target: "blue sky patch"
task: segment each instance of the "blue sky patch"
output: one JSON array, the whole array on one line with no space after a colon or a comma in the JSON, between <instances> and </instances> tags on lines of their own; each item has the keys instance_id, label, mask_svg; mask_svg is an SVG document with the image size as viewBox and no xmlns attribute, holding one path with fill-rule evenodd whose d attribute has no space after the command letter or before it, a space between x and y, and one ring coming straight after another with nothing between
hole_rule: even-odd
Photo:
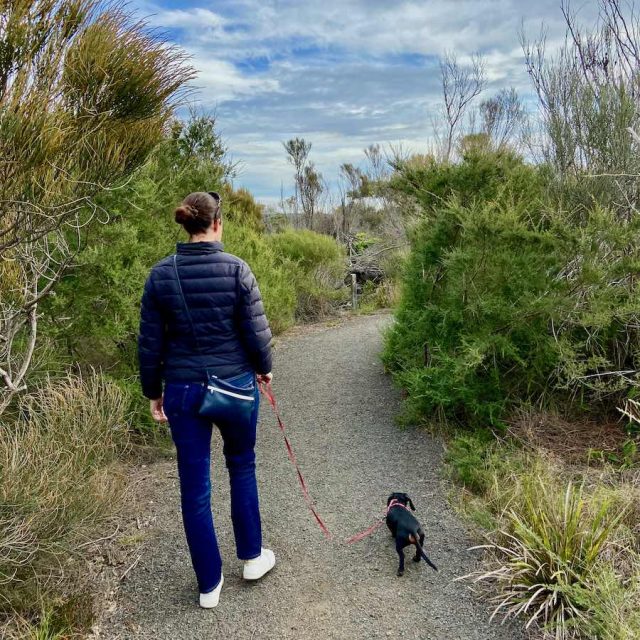
<instances>
[{"instance_id":1,"label":"blue sky patch","mask_svg":"<svg viewBox=\"0 0 640 640\"><path fill-rule=\"evenodd\" d=\"M200 111L216 111L219 128L234 158L241 162L242 170L234 184L249 188L261 202L273 203L292 192L291 170L281 144L291 136L302 136L312 143L311 157L328 181L334 182L342 162L362 163L364 148L376 142L386 148L401 146L409 152L428 153L433 144L433 122L440 118L441 90L438 61L445 52L454 51L462 62L478 51L485 52L488 85L482 98L487 98L503 88L515 87L528 105L535 106L519 42L520 27L535 38L544 20L551 49L563 39L564 27L557 0L524 3L519 0L405 0L395 3L372 0L322 0L219 0L213 3L176 0L133 0L131 7L188 52L199 75L194 82L194 100ZM587 21L596 13L596 1L582 7L579 15Z\"/></svg>"}]
</instances>

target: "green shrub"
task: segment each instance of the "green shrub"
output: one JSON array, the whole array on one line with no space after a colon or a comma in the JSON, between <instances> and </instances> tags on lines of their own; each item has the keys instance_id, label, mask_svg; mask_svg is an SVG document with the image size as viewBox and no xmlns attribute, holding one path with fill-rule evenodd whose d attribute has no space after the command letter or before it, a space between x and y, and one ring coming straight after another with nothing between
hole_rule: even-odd
<instances>
[{"instance_id":1,"label":"green shrub","mask_svg":"<svg viewBox=\"0 0 640 640\"><path fill-rule=\"evenodd\" d=\"M401 284L408 252L403 248L385 251L380 255L378 265L384 275L380 281L376 282L368 279L361 288L357 309L362 313L367 313L382 309L389 309L397 307L401 300Z\"/></svg>"},{"instance_id":2,"label":"green shrub","mask_svg":"<svg viewBox=\"0 0 640 640\"><path fill-rule=\"evenodd\" d=\"M269 241L278 255L295 263L304 273L312 274L318 271L330 282L339 282L344 274L344 251L336 241L331 237L308 230L301 230L287 229L269 236Z\"/></svg>"},{"instance_id":3,"label":"green shrub","mask_svg":"<svg viewBox=\"0 0 640 640\"><path fill-rule=\"evenodd\" d=\"M249 264L257 279L264 302L267 315L273 332L277 334L292 326L295 320L297 309L296 288L286 261L272 244L269 237L247 228L227 223L224 234L225 250L239 256Z\"/></svg>"},{"instance_id":4,"label":"green shrub","mask_svg":"<svg viewBox=\"0 0 640 640\"><path fill-rule=\"evenodd\" d=\"M409 394L409 407L416 417L438 415L487 424L498 424L508 404L514 397L525 398L545 392L548 378L559 360L557 341L548 330L549 321L562 311L555 276L559 270L559 256L563 247L554 232L533 221L527 210L489 203L467 207L455 203L441 209L419 226L412 238L413 251L408 261L403 296L394 325L387 337L384 361Z\"/></svg>"},{"instance_id":5,"label":"green shrub","mask_svg":"<svg viewBox=\"0 0 640 640\"><path fill-rule=\"evenodd\" d=\"M517 205L523 202L527 204L539 200L545 189L545 168L534 169L524 163L518 155L506 148L496 151L481 147L472 146L462 151L462 161L458 164L440 163L430 156L415 156L400 164L399 169L391 179L390 187L397 192L412 196L427 215L447 204L454 196L462 207L471 206L476 203L495 201L508 193Z\"/></svg>"},{"instance_id":6,"label":"green shrub","mask_svg":"<svg viewBox=\"0 0 640 640\"><path fill-rule=\"evenodd\" d=\"M265 225L263 219L264 206L256 202L250 192L244 188L240 188L235 190L229 185L225 184L222 189L223 207L225 214L225 218L232 220L243 226L258 231L262 231Z\"/></svg>"},{"instance_id":7,"label":"green shrub","mask_svg":"<svg viewBox=\"0 0 640 640\"><path fill-rule=\"evenodd\" d=\"M92 367L103 370L124 389L131 391L132 410L136 413L135 428L157 429L149 419L147 402L137 392L137 351L136 342L139 324L139 302L144 282L152 264L175 251L175 240L185 240L178 235L169 213L165 212L165 222L160 225L144 210L133 209L127 220L115 220L101 229L103 242L94 244L79 255L77 265L62 281L55 297L49 301L50 316L55 320L45 329L57 342L62 353L69 362L81 362L83 368ZM285 266L264 237L257 231L227 220L224 229L225 250L240 256L250 264L258 280L273 331L279 333L293 324L296 314L296 289Z\"/></svg>"},{"instance_id":8,"label":"green shrub","mask_svg":"<svg viewBox=\"0 0 640 640\"><path fill-rule=\"evenodd\" d=\"M481 431L471 434L461 434L453 438L447 444L447 450L445 456L445 461L448 465L452 479L469 491L477 494L484 495L488 493L496 475L496 462L499 456L495 439L490 432Z\"/></svg>"},{"instance_id":9,"label":"green shrub","mask_svg":"<svg viewBox=\"0 0 640 640\"><path fill-rule=\"evenodd\" d=\"M387 335L384 362L408 393L408 415L417 421L432 416L481 425L499 425L507 411L518 403L578 400L580 404L611 411L636 390L633 376L619 372L635 372L640 365L637 317L640 313L637 275L640 264L640 217L622 220L613 213L596 207L577 218L566 212L549 212L540 199L532 199L532 193L540 195L539 170L516 165L514 175L507 175L500 187L483 186L476 198L455 196L445 205L426 200L423 219L412 233L401 301L395 323ZM467 160L459 166L442 166L443 177L466 172ZM434 180L435 165L429 169L429 179Z\"/></svg>"},{"instance_id":10,"label":"green shrub","mask_svg":"<svg viewBox=\"0 0 640 640\"><path fill-rule=\"evenodd\" d=\"M98 375L79 376L70 374L63 379L45 382L21 399L16 422L5 423L0 431L0 614L14 610L28 617L40 614L40 603L53 594L63 594L76 577L71 559L78 557L77 548L79 542L94 534L95 525L105 516L112 513L120 496L122 478L113 465L122 457L128 445L128 400L117 386Z\"/></svg>"},{"instance_id":11,"label":"green shrub","mask_svg":"<svg viewBox=\"0 0 640 640\"><path fill-rule=\"evenodd\" d=\"M262 209L246 190L233 191L224 179L230 169L224 162L224 150L214 131L212 119L196 118L186 123L176 123L170 135L155 151L145 166L125 185L108 193L100 202L105 218L89 229L89 242L77 257L75 265L62 280L54 296L44 301L45 316L42 322L42 332L48 343L57 345L57 361L67 364L81 362L83 368L93 367L104 371L130 395L136 427L155 433L159 430L151 421L146 401L135 391L137 376L136 340L139 323L139 303L144 282L152 264L175 251L175 242L187 240L183 231L173 220L172 211L185 195L193 191L218 189L223 195L225 249L247 261L257 277L272 330L277 334L291 326L296 320L318 317L331 311L340 295L335 285L341 282L343 266L341 249L331 238L310 232L289 230L271 237L262 233ZM49 366L55 366L49 353Z\"/></svg>"},{"instance_id":12,"label":"green shrub","mask_svg":"<svg viewBox=\"0 0 640 640\"><path fill-rule=\"evenodd\" d=\"M345 300L348 291L344 288L345 264L344 251L333 238L308 230L299 230L287 229L267 237L268 242L276 254L278 264L285 269L296 293L296 318L301 321L318 319L330 314L339 303Z\"/></svg>"}]
</instances>

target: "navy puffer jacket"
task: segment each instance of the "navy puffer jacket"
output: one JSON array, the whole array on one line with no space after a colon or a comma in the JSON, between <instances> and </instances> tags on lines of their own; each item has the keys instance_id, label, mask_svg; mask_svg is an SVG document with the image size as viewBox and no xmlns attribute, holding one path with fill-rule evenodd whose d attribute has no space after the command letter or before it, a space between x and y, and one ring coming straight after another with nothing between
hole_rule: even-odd
<instances>
[{"instance_id":1,"label":"navy puffer jacket","mask_svg":"<svg viewBox=\"0 0 640 640\"><path fill-rule=\"evenodd\" d=\"M165 258L153 267L145 285L141 306L141 317L138 349L142 389L146 398L155 399L162 395L162 381L205 382L208 371L222 378L226 378L252 371L263 375L271 371L271 333L255 277L246 263L235 256L224 252L221 242L178 243L176 260L182 288L194 326L195 338L181 296L173 265L173 255Z\"/></svg>"}]
</instances>

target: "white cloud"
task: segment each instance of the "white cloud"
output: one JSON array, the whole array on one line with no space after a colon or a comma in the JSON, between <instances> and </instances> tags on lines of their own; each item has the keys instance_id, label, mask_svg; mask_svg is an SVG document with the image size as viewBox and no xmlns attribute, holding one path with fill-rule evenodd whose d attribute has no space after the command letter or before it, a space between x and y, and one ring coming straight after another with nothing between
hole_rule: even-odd
<instances>
[{"instance_id":1,"label":"white cloud","mask_svg":"<svg viewBox=\"0 0 640 640\"><path fill-rule=\"evenodd\" d=\"M198 77L194 83L198 99L204 102L210 106L230 100L236 100L248 95L255 96L264 93L279 91L279 83L277 79L266 77L253 77L244 75L230 62L215 58L207 58L202 51L192 55L191 63L198 69Z\"/></svg>"},{"instance_id":2,"label":"white cloud","mask_svg":"<svg viewBox=\"0 0 640 640\"><path fill-rule=\"evenodd\" d=\"M169 28L195 29L210 28L217 30L223 28L227 21L224 17L208 9L196 7L191 9L160 10L150 16L149 22L154 25Z\"/></svg>"},{"instance_id":3,"label":"white cloud","mask_svg":"<svg viewBox=\"0 0 640 640\"><path fill-rule=\"evenodd\" d=\"M430 139L430 122L440 101L440 83L437 59L444 51L453 51L463 60L478 51L485 54L489 93L513 85L527 98L530 87L519 42L519 29L536 36L543 21L547 24L549 43L557 43L564 30L557 0L401 0L395 3L384 0L217 0L212 10L209 3L168 8L137 0L142 13L152 14L151 24L165 30L192 55L192 62L199 72L196 97L204 108L216 108L218 121L234 156L243 162L244 171L237 181L264 199L278 199L281 181L290 184L290 171L280 141L299 135L313 142L312 158L328 178L335 174L342 162L357 162L369 143L402 143L406 149L424 150ZM581 16L589 20L597 10L597 1L591 0L581 7Z\"/></svg>"}]
</instances>

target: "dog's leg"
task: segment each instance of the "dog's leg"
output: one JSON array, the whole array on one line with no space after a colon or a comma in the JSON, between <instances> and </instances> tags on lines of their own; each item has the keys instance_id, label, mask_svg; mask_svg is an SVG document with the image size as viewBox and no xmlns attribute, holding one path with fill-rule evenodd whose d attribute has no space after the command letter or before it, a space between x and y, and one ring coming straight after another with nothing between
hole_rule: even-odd
<instances>
[{"instance_id":1,"label":"dog's leg","mask_svg":"<svg viewBox=\"0 0 640 640\"><path fill-rule=\"evenodd\" d=\"M405 566L404 567L405 560L404 551L404 547L401 541L397 539L396 542L396 549L399 556L399 567L397 573L398 578L403 575Z\"/></svg>"},{"instance_id":2,"label":"dog's leg","mask_svg":"<svg viewBox=\"0 0 640 640\"><path fill-rule=\"evenodd\" d=\"M421 555L419 547L416 544L416 550L414 558L413 556L413 561L417 563L421 561ZM419 534L420 547L422 547L424 542L425 537L424 533Z\"/></svg>"}]
</instances>

